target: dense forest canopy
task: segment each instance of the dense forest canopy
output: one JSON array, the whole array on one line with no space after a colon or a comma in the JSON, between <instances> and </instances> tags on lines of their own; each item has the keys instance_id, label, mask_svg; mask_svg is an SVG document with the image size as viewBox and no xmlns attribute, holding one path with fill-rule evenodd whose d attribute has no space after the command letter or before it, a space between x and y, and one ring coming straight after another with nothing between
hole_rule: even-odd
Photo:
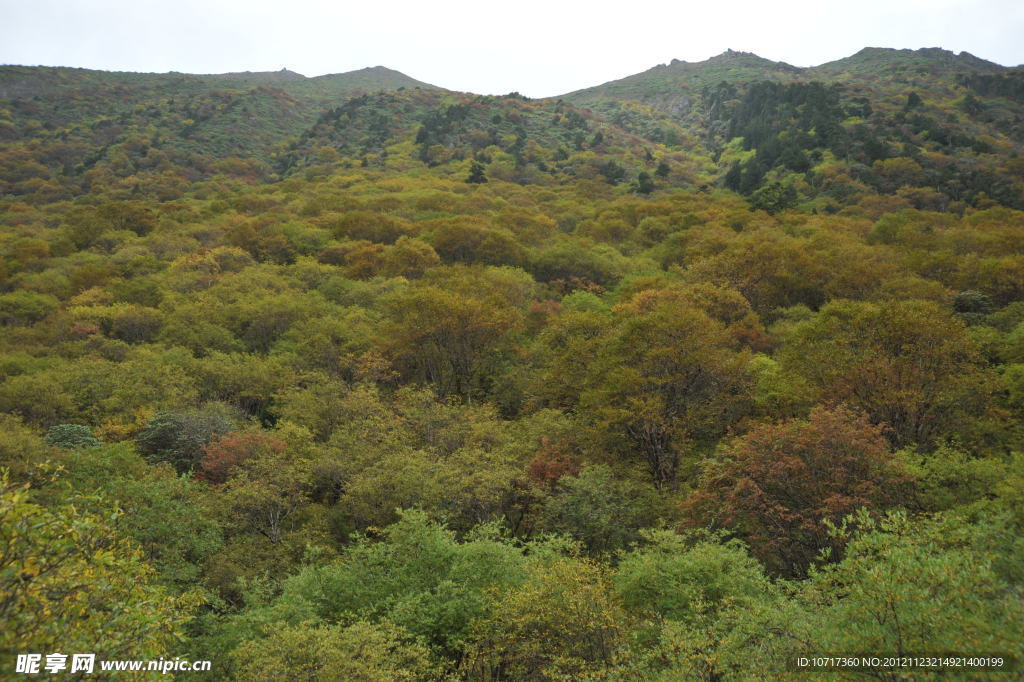
<instances>
[{"instance_id":1,"label":"dense forest canopy","mask_svg":"<svg viewBox=\"0 0 1024 682\"><path fill-rule=\"evenodd\" d=\"M0 644L6 666L18 653L81 650L106 658L211 659L209 679L512 680L782 679L799 675L798 656L847 654L998 656L1024 665L1024 72L941 50L872 50L807 70L733 51L699 64L676 62L602 86L546 100L449 92L382 68L310 79L288 71L207 76L112 73L40 67L0 67ZM914 679L974 676L978 671L914 670Z\"/></svg>"}]
</instances>

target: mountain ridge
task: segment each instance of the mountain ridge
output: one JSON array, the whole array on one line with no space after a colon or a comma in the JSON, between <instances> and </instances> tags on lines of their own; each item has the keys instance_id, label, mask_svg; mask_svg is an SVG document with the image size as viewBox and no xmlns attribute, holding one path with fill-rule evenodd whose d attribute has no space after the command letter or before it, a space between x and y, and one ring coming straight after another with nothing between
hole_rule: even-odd
<instances>
[{"instance_id":1,"label":"mountain ridge","mask_svg":"<svg viewBox=\"0 0 1024 682\"><path fill-rule=\"evenodd\" d=\"M832 78L841 74L854 78L866 74L874 75L916 69L939 76L957 73L998 74L1021 68L999 65L966 52L957 53L941 48L902 49L874 47L865 47L853 55L814 66L798 67L785 62L769 60L750 52L728 50L702 61L688 62L675 59L641 72L593 86L569 92L559 96L571 101L582 102L607 96L632 98L642 89L664 92L670 88L694 90L721 82L739 82L759 78L782 81L803 79ZM651 92L641 93L650 96Z\"/></svg>"},{"instance_id":2,"label":"mountain ridge","mask_svg":"<svg viewBox=\"0 0 1024 682\"><path fill-rule=\"evenodd\" d=\"M531 99L515 94L498 97L448 91L382 65L311 78L290 70L217 74L139 74L52 67L0 66L0 140L10 141L9 152L0 161L0 179L13 195L75 196L108 171L125 177L176 164L189 179L208 178L227 167L240 176L266 179L316 171L333 160L351 167L387 168L393 156L432 169L474 162L515 183L534 184L603 178L613 185L644 174L646 188L655 169L674 181L725 187L764 204L758 197L769 191L773 211L796 195L829 211L870 190L889 195L902 190L912 205L943 209L978 199L1020 205L1018 157L1024 143L1024 72L942 49L864 48L851 56L815 67L800 67L731 49L700 62L673 61L621 79L559 97Z\"/></svg>"},{"instance_id":3,"label":"mountain ridge","mask_svg":"<svg viewBox=\"0 0 1024 682\"><path fill-rule=\"evenodd\" d=\"M937 47L926 47L914 49L865 46L852 55L802 68L784 61L774 61L746 51L729 49L703 60L690 62L673 58L669 62L655 65L643 71L543 99L570 98L592 90L652 75L669 74L687 74L709 69L716 76L719 69L759 69L768 72L813 75L833 73L851 65L880 65L884 67L895 60L898 68L924 63L953 72L999 73L1024 69L1024 64L1004 65L981 58L967 51L956 52ZM1 64L0 69L0 98L40 94L21 84L12 83L12 74L22 73L25 77L45 75L52 78L78 75L97 76L109 81L149 79L175 79L229 81L284 84L323 82L361 77L407 82L409 87L445 88L413 78L401 71L381 65L369 66L348 71L309 76L284 68L278 71L249 71L214 73L116 71L68 66ZM750 74L734 74L733 79L741 79Z\"/></svg>"},{"instance_id":4,"label":"mountain ridge","mask_svg":"<svg viewBox=\"0 0 1024 682\"><path fill-rule=\"evenodd\" d=\"M62 66L0 65L0 99L44 96L68 87L131 87L135 86L155 89L187 83L198 88L216 89L228 84L247 86L270 85L287 89L293 87L335 85L334 91L370 91L403 87L443 88L412 78L399 71L381 66L367 67L346 72L332 73L311 77L286 69L278 71L250 71L213 74L196 74L173 71L163 73L101 70Z\"/></svg>"}]
</instances>

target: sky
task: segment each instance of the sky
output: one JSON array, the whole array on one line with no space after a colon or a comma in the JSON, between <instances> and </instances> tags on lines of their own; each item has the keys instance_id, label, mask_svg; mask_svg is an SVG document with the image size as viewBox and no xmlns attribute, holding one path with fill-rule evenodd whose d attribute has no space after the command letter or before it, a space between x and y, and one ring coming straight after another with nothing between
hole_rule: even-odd
<instances>
[{"instance_id":1,"label":"sky","mask_svg":"<svg viewBox=\"0 0 1024 682\"><path fill-rule=\"evenodd\" d=\"M120 71L211 73L289 69L311 77L382 65L446 89L499 95L514 91L533 97L557 95L630 75L672 60L701 61L731 48L799 66L810 66L845 57L866 46L903 48L940 47L1008 65L1024 64L1024 3L1020 0L862 0L844 3L826 0L625 2L525 0L497 3L480 0L367 1L249 0L0 0L0 64L67 66Z\"/></svg>"}]
</instances>

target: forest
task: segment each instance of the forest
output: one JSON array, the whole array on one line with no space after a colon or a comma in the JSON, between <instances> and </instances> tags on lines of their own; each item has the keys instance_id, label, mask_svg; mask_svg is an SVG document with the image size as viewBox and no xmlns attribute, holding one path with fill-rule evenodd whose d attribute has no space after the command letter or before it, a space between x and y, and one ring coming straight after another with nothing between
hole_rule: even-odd
<instances>
[{"instance_id":1,"label":"forest","mask_svg":"<svg viewBox=\"0 0 1024 682\"><path fill-rule=\"evenodd\" d=\"M673 62L619 81L549 99L450 92L382 68L311 79L287 71L206 76L113 73L41 67L0 66L0 680L12 678L16 654L93 651L99 659L209 659L212 670L156 677L199 680L558 681L821 679L796 661L813 656L986 657L978 668L829 670L827 679L1017 679L1024 653L1024 74L963 53L873 49L807 70L732 51L700 63Z\"/></svg>"}]
</instances>

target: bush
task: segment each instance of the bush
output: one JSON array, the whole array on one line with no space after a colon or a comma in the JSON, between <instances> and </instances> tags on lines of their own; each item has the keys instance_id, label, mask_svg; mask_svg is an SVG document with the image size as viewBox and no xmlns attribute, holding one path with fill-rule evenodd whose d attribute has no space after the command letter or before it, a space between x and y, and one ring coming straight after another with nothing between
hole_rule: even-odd
<instances>
[{"instance_id":1,"label":"bush","mask_svg":"<svg viewBox=\"0 0 1024 682\"><path fill-rule=\"evenodd\" d=\"M136 439L139 451L152 462L164 461L172 464L179 473L189 472L195 469L205 453L205 446L215 438L232 430L232 425L223 417L217 414L198 412L160 412L155 415L140 432Z\"/></svg>"},{"instance_id":2,"label":"bush","mask_svg":"<svg viewBox=\"0 0 1024 682\"><path fill-rule=\"evenodd\" d=\"M100 445L100 441L95 438L90 427L85 425L71 424L60 424L52 427L48 430L45 440L47 444L69 449L85 448Z\"/></svg>"}]
</instances>

